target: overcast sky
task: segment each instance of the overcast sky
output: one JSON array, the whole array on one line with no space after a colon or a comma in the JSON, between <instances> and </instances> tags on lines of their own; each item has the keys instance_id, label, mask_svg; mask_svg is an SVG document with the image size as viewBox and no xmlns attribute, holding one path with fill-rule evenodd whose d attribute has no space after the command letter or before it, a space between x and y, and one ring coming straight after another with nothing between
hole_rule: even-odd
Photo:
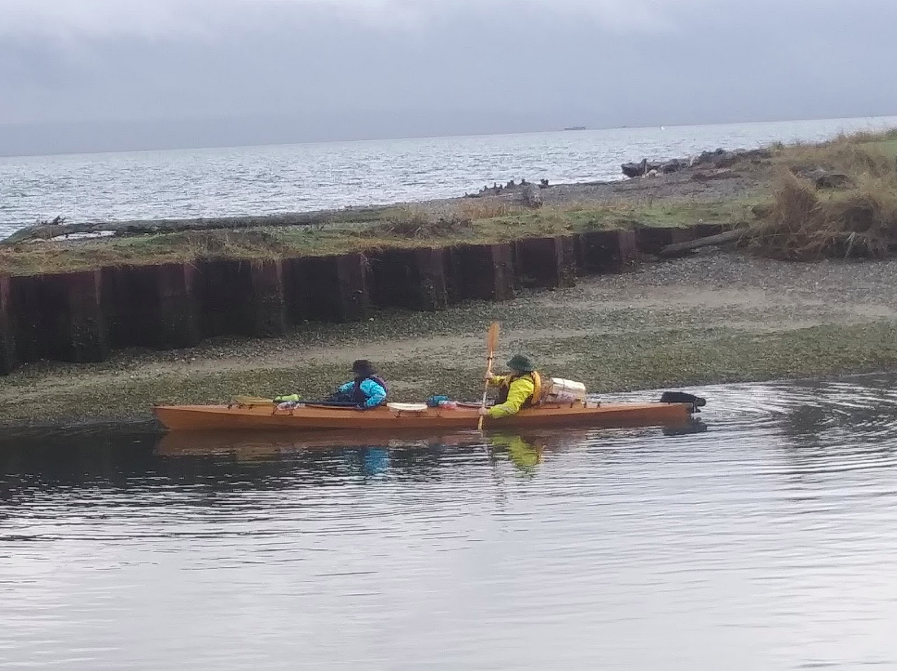
<instances>
[{"instance_id":1,"label":"overcast sky","mask_svg":"<svg viewBox=\"0 0 897 671\"><path fill-rule=\"evenodd\" d=\"M892 75L897 56L897 1L881 0L0 0L0 154L25 153L545 130L572 125L603 127L896 114L897 92Z\"/></svg>"}]
</instances>

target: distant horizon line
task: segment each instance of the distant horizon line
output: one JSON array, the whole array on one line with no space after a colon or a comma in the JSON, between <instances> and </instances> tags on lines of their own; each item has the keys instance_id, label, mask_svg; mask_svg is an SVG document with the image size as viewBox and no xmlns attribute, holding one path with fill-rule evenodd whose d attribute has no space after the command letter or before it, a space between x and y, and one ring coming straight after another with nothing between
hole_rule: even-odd
<instances>
[{"instance_id":1,"label":"distant horizon line","mask_svg":"<svg viewBox=\"0 0 897 671\"><path fill-rule=\"evenodd\" d=\"M683 128L813 122L818 121L835 121L893 119L897 122L897 113L856 116L847 116L767 119L760 120L694 123L676 123L643 125L601 126L574 125L549 129L516 131L432 134L315 140L225 144L174 145L165 147L109 149L93 151L70 151L3 154L0 150L0 160L4 159L113 154L166 152L170 151L256 148L282 146L303 146L415 140L514 136L556 133ZM196 123L206 121L228 122L243 119L262 119L266 117L213 118L213 117L199 118L126 120L66 121L29 123L14 122L0 123L0 128L23 128L58 127L88 125L98 125L135 126L160 123Z\"/></svg>"}]
</instances>

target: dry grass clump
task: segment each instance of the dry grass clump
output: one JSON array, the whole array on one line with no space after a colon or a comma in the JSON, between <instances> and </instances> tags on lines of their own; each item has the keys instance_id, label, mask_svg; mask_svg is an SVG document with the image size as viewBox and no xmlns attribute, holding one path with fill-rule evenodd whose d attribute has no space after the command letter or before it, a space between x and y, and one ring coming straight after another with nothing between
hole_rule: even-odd
<instances>
[{"instance_id":1,"label":"dry grass clump","mask_svg":"<svg viewBox=\"0 0 897 671\"><path fill-rule=\"evenodd\" d=\"M849 175L855 176L870 175L876 177L884 177L890 175L894 172L894 166L887 156L882 152L852 143L836 143L826 147L821 147L819 151L824 162L829 162L834 169L841 169Z\"/></svg>"},{"instance_id":2,"label":"dry grass clump","mask_svg":"<svg viewBox=\"0 0 897 671\"><path fill-rule=\"evenodd\" d=\"M789 173L782 174L777 180L772 206L763 214L763 218L746 233L745 239L749 247L772 257L793 260L813 260L828 257L856 258L861 257L885 257L897 251L897 177L893 172L884 176L867 173L859 177L856 186L850 190L830 194L821 192L812 182Z\"/></svg>"},{"instance_id":3,"label":"dry grass clump","mask_svg":"<svg viewBox=\"0 0 897 671\"><path fill-rule=\"evenodd\" d=\"M473 228L473 222L470 218L453 211L439 213L427 211L423 209L407 209L398 211L389 220L357 232L358 236L369 238L397 238L430 239L459 237L471 232Z\"/></svg>"},{"instance_id":4,"label":"dry grass clump","mask_svg":"<svg viewBox=\"0 0 897 671\"><path fill-rule=\"evenodd\" d=\"M897 252L897 177L893 157L886 152L887 144L897 138L897 129L880 133L858 133L842 136L821 144L792 146L778 152L776 159L781 171L774 184L772 204L758 213L759 222L750 228L745 236L748 246L768 256L796 260L811 260L829 257L884 257ZM828 189L834 185L844 188Z\"/></svg>"},{"instance_id":5,"label":"dry grass clump","mask_svg":"<svg viewBox=\"0 0 897 671\"><path fill-rule=\"evenodd\" d=\"M894 170L894 163L888 155L873 146L860 144L843 139L838 139L827 143L816 145L798 145L790 147L779 153L777 163L786 167L796 174L804 174L820 169L843 174L852 179L868 175L882 177L892 174Z\"/></svg>"},{"instance_id":6,"label":"dry grass clump","mask_svg":"<svg viewBox=\"0 0 897 671\"><path fill-rule=\"evenodd\" d=\"M524 208L505 200L491 199L466 199L458 202L454 209L456 215L462 218L472 220L483 220L503 217L522 212Z\"/></svg>"},{"instance_id":7,"label":"dry grass clump","mask_svg":"<svg viewBox=\"0 0 897 671\"><path fill-rule=\"evenodd\" d=\"M160 238L160 243L170 247L189 257L196 258L250 258L277 257L289 252L289 247L278 233L269 230L257 229L235 231L219 230L192 232L176 235L180 239L170 239Z\"/></svg>"},{"instance_id":8,"label":"dry grass clump","mask_svg":"<svg viewBox=\"0 0 897 671\"><path fill-rule=\"evenodd\" d=\"M885 142L893 140L897 140L897 128L892 128L881 131L859 131L848 134L843 133L838 135L834 142L839 142L859 144L863 144Z\"/></svg>"},{"instance_id":9,"label":"dry grass clump","mask_svg":"<svg viewBox=\"0 0 897 671\"><path fill-rule=\"evenodd\" d=\"M854 178L869 175L877 177L884 177L893 173L895 165L891 147L897 140L897 129L880 133L862 132L849 135L840 135L834 139L816 144L798 144L777 148L774 157L774 163L786 167L797 174L820 168L831 171L839 172Z\"/></svg>"}]
</instances>

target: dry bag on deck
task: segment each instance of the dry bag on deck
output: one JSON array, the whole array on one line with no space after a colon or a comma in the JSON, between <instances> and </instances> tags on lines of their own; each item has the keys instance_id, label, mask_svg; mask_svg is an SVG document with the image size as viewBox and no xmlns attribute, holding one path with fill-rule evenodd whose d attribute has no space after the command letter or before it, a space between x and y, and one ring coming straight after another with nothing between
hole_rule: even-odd
<instances>
[{"instance_id":1,"label":"dry bag on deck","mask_svg":"<svg viewBox=\"0 0 897 671\"><path fill-rule=\"evenodd\" d=\"M579 402L584 402L587 394L586 386L579 382L558 378L551 378L543 388L541 402L551 404L573 404Z\"/></svg>"}]
</instances>

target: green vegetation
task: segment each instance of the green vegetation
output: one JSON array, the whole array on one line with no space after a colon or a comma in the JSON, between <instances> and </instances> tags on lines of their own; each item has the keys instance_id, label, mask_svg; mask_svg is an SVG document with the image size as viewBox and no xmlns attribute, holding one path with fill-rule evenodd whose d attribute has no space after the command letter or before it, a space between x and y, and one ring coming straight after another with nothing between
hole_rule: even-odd
<instances>
[{"instance_id":1,"label":"green vegetation","mask_svg":"<svg viewBox=\"0 0 897 671\"><path fill-rule=\"evenodd\" d=\"M521 238L560 235L601 228L629 228L636 224L683 226L701 221L720 222L744 221L757 200L709 201L680 199L600 205L576 203L533 210L518 206L463 200L439 213L413 207L393 209L385 212L381 221L374 223L350 223L282 228L264 228L232 231L226 230L196 231L71 242L27 243L0 249L0 272L22 275L85 269L113 265L182 262L205 258L238 258L242 259L329 255L385 248L499 243Z\"/></svg>"},{"instance_id":2,"label":"green vegetation","mask_svg":"<svg viewBox=\"0 0 897 671\"><path fill-rule=\"evenodd\" d=\"M875 141L860 143L860 147L868 151L874 151L880 153L893 161L897 161L897 136L892 139L883 139Z\"/></svg>"},{"instance_id":3,"label":"green vegetation","mask_svg":"<svg viewBox=\"0 0 897 671\"><path fill-rule=\"evenodd\" d=\"M531 237L535 235L554 235L600 229L626 229L638 226L657 226L686 227L700 222L723 223L740 223L751 217L751 208L762 201L754 196L731 200L656 200L639 203L622 202L601 207L578 205L522 211L480 222L490 240L505 241L520 237ZM520 231L527 232L524 236L514 234Z\"/></svg>"},{"instance_id":4,"label":"green vegetation","mask_svg":"<svg viewBox=\"0 0 897 671\"><path fill-rule=\"evenodd\" d=\"M843 142L851 142L857 144L866 149L876 150L893 159L897 156L897 129L893 129L882 132L876 133L858 133L838 138Z\"/></svg>"}]
</instances>

